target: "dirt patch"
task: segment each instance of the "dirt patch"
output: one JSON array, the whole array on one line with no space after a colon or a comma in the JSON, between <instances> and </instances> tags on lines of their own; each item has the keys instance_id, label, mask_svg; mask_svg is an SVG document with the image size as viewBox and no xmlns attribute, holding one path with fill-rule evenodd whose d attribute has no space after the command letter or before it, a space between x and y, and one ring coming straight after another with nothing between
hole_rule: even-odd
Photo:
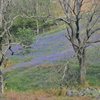
<instances>
[{"instance_id":1,"label":"dirt patch","mask_svg":"<svg viewBox=\"0 0 100 100\"><path fill-rule=\"evenodd\" d=\"M44 95L46 94L42 95L37 95L30 93L17 93L11 92L13 93L10 92L8 93L6 93L5 96L7 98L3 99L4 98L0 99L1 100L97 100L95 98L87 97L83 96L82 98L81 96L79 97L75 96L77 97L72 97L62 96L58 96L46 95L48 94Z\"/></svg>"}]
</instances>

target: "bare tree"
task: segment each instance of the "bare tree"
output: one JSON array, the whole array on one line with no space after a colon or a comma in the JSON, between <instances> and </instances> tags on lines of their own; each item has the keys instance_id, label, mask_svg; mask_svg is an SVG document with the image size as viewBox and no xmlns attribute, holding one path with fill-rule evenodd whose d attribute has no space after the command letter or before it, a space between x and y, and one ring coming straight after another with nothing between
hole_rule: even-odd
<instances>
[{"instance_id":1,"label":"bare tree","mask_svg":"<svg viewBox=\"0 0 100 100\"><path fill-rule=\"evenodd\" d=\"M59 18L59 19L67 24L67 30L66 35L65 35L68 40L70 41L75 52L78 60L79 61L80 73L80 84L85 84L86 76L86 68L85 64L86 56L86 49L91 43L95 43L100 42L100 40L93 41L93 39L91 39L94 34L98 34L99 31L100 33L100 29L98 21L99 23L100 21L100 15L99 6L100 2L96 0L97 1L91 0L59 0L59 1L61 5L65 15L64 18Z\"/></svg>"},{"instance_id":2,"label":"bare tree","mask_svg":"<svg viewBox=\"0 0 100 100\"><path fill-rule=\"evenodd\" d=\"M3 68L6 67L7 58L6 57L6 53L8 50L9 49L12 53L13 55L13 52L11 48L11 46L13 43L14 42L13 39L12 35L10 33L10 28L12 27L14 20L20 15L15 14L17 13L12 13L13 10L14 12L14 6L12 0L0 0L0 95L4 93L4 85L3 72Z\"/></svg>"},{"instance_id":3,"label":"bare tree","mask_svg":"<svg viewBox=\"0 0 100 100\"><path fill-rule=\"evenodd\" d=\"M3 75L2 71L2 67L5 66L5 63L4 63L6 59L5 55L7 50L10 49L11 37L9 30L11 26L12 22L11 22L9 17L10 17L8 13L8 10L10 10L9 7L10 2L11 4L11 0L0 0L0 93L1 95L4 91Z\"/></svg>"}]
</instances>

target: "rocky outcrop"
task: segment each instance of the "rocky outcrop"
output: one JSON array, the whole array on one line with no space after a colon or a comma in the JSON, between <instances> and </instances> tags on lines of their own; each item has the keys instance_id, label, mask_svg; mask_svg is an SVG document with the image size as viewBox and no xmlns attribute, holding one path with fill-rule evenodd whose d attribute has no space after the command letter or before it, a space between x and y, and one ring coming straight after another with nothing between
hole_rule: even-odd
<instances>
[{"instance_id":1,"label":"rocky outcrop","mask_svg":"<svg viewBox=\"0 0 100 100\"><path fill-rule=\"evenodd\" d=\"M69 96L90 96L95 97L99 100L100 100L100 89L94 88L85 88L81 89L68 89L66 95Z\"/></svg>"}]
</instances>

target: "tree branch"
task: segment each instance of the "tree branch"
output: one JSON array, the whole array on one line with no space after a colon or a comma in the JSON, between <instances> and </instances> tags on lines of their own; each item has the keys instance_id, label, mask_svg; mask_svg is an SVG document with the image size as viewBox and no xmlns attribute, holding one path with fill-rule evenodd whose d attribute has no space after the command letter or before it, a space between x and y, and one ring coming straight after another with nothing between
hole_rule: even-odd
<instances>
[{"instance_id":1,"label":"tree branch","mask_svg":"<svg viewBox=\"0 0 100 100\"><path fill-rule=\"evenodd\" d=\"M85 42L88 44L96 43L100 42L100 40L95 40L97 41L91 41Z\"/></svg>"}]
</instances>

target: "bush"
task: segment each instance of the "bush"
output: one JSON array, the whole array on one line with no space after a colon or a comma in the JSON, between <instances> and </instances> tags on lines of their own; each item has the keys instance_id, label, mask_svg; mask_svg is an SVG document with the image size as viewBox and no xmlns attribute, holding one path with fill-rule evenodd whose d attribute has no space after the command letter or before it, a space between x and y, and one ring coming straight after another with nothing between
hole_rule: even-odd
<instances>
[{"instance_id":1,"label":"bush","mask_svg":"<svg viewBox=\"0 0 100 100\"><path fill-rule=\"evenodd\" d=\"M23 45L27 45L28 46L32 44L35 38L34 39L34 34L32 30L29 28L25 29L27 28L19 28L16 34L18 36L16 36L19 42L20 41Z\"/></svg>"}]
</instances>

